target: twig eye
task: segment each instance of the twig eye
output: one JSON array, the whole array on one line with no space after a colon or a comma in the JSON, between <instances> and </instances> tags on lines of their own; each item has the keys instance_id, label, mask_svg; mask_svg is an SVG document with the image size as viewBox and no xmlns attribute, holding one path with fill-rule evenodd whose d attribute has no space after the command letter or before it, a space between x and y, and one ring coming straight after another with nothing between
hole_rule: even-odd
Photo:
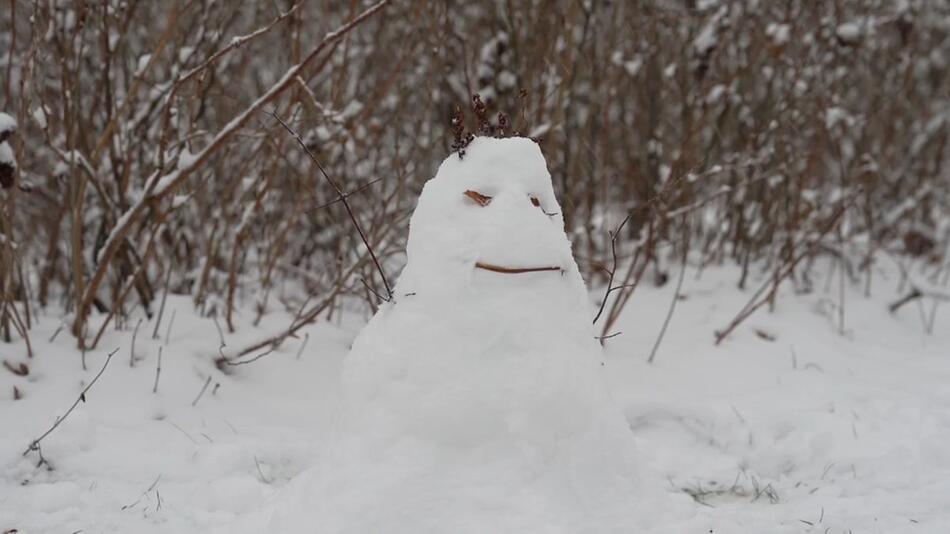
<instances>
[{"instance_id":1,"label":"twig eye","mask_svg":"<svg viewBox=\"0 0 950 534\"><path fill-rule=\"evenodd\" d=\"M466 190L463 194L482 207L486 206L492 201L492 197L484 195L472 190Z\"/></svg>"},{"instance_id":2,"label":"twig eye","mask_svg":"<svg viewBox=\"0 0 950 534\"><path fill-rule=\"evenodd\" d=\"M534 196L529 196L531 202L533 206L540 208L542 212L549 217L554 217L558 213L550 213L544 210L538 198Z\"/></svg>"}]
</instances>

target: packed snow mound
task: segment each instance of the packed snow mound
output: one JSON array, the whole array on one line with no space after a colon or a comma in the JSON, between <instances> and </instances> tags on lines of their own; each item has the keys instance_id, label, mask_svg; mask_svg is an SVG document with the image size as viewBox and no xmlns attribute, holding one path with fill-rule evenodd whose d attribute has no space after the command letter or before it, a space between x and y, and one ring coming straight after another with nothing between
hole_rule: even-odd
<instances>
[{"instance_id":1,"label":"packed snow mound","mask_svg":"<svg viewBox=\"0 0 950 534\"><path fill-rule=\"evenodd\" d=\"M397 284L394 301L384 305L356 339L343 368L343 402L336 439L323 466L290 486L273 517L272 528L292 528L303 513L318 519L327 531L370 532L576 531L582 529L630 528L636 504L643 502L636 490L632 458L633 438L619 410L614 407L601 376L600 349L590 325L592 312L567 239L547 168L538 146L528 139L475 139L463 160L452 154L425 186L410 223L407 264Z\"/></svg>"}]
</instances>

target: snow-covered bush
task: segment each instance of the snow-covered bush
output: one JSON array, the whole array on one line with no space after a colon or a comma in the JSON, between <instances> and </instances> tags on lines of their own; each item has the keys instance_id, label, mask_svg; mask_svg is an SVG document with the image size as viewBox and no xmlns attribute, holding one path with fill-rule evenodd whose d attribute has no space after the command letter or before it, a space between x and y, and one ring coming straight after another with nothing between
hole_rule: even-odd
<instances>
[{"instance_id":1,"label":"snow-covered bush","mask_svg":"<svg viewBox=\"0 0 950 534\"><path fill-rule=\"evenodd\" d=\"M356 297L375 306L386 292L380 270L392 277L403 265L408 216L423 182L452 148L452 110L480 92L491 112L507 111L511 129L541 138L582 274L590 281L623 283L603 315L604 332L646 272L663 282L668 259L687 242L703 263L732 261L744 266L740 286L759 269L777 274L802 252L840 256L856 282L871 283L870 266L879 253L911 252L923 266L939 263L948 241L947 108L949 8L942 2L839 0L832 2L471 2L431 6L416 2L389 2L352 26L328 35L358 14L341 2L260 2L239 8L229 2L15 2L0 12L3 77L0 106L20 127L0 148L4 162L17 155L17 188L4 189L4 241L17 249L3 249L3 295L21 305L59 306L72 315L72 334L91 346L99 333L88 317L112 318L119 327L134 306L156 315L165 292L190 294L205 314L219 314L230 329L236 301L254 302L260 316L279 306L294 310L311 294L306 320ZM3 311L0 328L7 339L18 331L16 316ZM340 186L364 234L360 237L330 181ZM269 112L286 121L313 156L307 154ZM789 275L807 285L807 257ZM626 218L620 237L610 237Z\"/></svg>"}]
</instances>

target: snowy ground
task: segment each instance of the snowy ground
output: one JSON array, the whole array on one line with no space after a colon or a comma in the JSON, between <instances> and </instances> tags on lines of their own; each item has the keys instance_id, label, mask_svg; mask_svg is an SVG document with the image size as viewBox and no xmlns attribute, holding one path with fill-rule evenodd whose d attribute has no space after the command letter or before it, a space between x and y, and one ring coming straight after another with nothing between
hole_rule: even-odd
<instances>
[{"instance_id":1,"label":"snowy ground","mask_svg":"<svg viewBox=\"0 0 950 534\"><path fill-rule=\"evenodd\" d=\"M668 307L673 285L639 288L617 327L624 334L608 341L603 368L614 396L626 415L636 439L638 464L646 487L663 499L646 521L656 533L809 532L950 533L950 310L938 315L933 335L925 335L916 302L890 316L886 305L897 298L896 272L877 273L870 299L858 287L846 291L845 336L838 334L836 286L826 294L824 280L816 280L814 292L799 295L786 286L773 313L761 310L718 347L713 345L713 331L724 326L747 301L751 292L735 290L736 272L730 268L706 270L699 279L690 267L674 317L653 366L644 363ZM170 342L164 346L158 394L152 393L160 340L151 340L152 325L144 321L138 336L135 366L129 367L131 332L109 332L96 352L87 353L87 372L65 331L48 341L61 323L59 317L41 317L31 333L36 357L26 361L22 345L2 345L0 359L30 365L26 378L0 368L0 531L38 532L228 532L233 525L268 508L288 482L318 461L333 417L341 359L366 318L356 314L308 327L309 344L297 360L298 340L290 341L279 351L225 375L214 367L220 344L213 321L193 315L188 297L171 297L168 305L177 311ZM120 348L81 406L41 444L52 470L35 467L37 455L21 456L28 443L47 429L102 366L108 351ZM289 317L273 312L256 328L248 312L235 335L227 335L224 354L286 326ZM319 517L301 531L319 531ZM11 398L14 384L23 394L21 401ZM209 375L211 384L193 407Z\"/></svg>"}]
</instances>

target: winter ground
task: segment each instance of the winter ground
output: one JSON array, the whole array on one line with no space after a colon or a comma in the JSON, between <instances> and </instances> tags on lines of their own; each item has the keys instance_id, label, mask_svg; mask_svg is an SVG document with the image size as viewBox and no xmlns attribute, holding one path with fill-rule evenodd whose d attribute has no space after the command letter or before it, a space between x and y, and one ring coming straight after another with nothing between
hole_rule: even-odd
<instances>
[{"instance_id":1,"label":"winter ground","mask_svg":"<svg viewBox=\"0 0 950 534\"><path fill-rule=\"evenodd\" d=\"M784 286L774 312L760 311L717 347L712 332L726 325L752 294L736 290L737 272L730 268L708 269L699 277L689 268L675 313L653 365L644 363L669 306L674 284L638 289L616 328L624 334L607 341L603 369L613 395L629 420L645 490L661 497L644 522L655 533L811 532L828 533L950 533L950 310L939 310L933 335L925 335L917 303L910 303L893 316L886 306L899 296L897 270L876 271L870 298L858 286L846 290L844 336L837 322L838 287L816 278L813 291L802 294ZM48 341L62 323L58 316L41 316L31 333L36 357L26 361L22 345L2 345L0 359L30 365L27 377L0 370L0 530L17 529L22 533L61 532L228 532L249 517L260 515L295 488L287 483L314 465L328 442L342 357L367 317L355 313L307 327L308 344L298 359L299 340L290 340L280 350L224 375L214 367L220 344L214 322L194 315L188 297L170 297L164 321L176 310L169 343L164 347L157 395L152 393L160 340L151 340L153 325L144 321L137 337L135 366L129 366L131 331L109 331L97 351L87 353L87 372L65 331ZM81 405L41 445L53 469L35 468L37 455L21 453L64 412L104 363L107 351L120 349ZM255 328L250 311L242 317L235 335L226 335L225 353L280 330L290 317L272 312ZM319 516L298 530L320 532ZM193 406L209 375L211 384ZM14 384L24 397L12 400Z\"/></svg>"}]
</instances>

